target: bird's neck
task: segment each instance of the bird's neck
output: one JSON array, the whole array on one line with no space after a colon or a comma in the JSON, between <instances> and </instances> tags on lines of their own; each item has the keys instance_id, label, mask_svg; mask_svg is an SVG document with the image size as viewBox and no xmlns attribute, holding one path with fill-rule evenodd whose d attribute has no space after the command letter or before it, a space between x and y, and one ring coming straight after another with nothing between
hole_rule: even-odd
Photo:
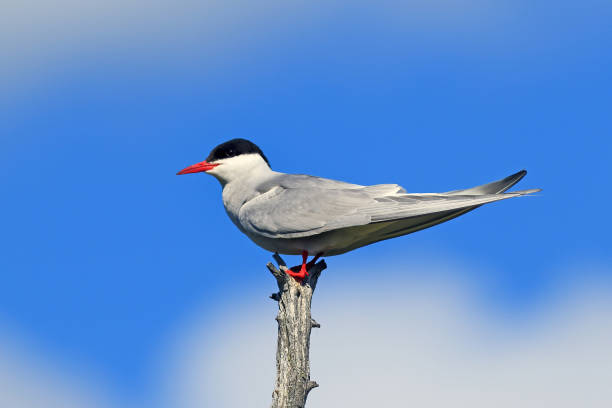
<instances>
[{"instance_id":1,"label":"bird's neck","mask_svg":"<svg viewBox=\"0 0 612 408\"><path fill-rule=\"evenodd\" d=\"M266 168L258 168L240 178L233 179L225 183L221 183L223 187L222 196L224 207L231 220L240 228L242 228L238 220L240 209L248 202L263 193L260 188L265 185L278 174L266 166Z\"/></svg>"}]
</instances>

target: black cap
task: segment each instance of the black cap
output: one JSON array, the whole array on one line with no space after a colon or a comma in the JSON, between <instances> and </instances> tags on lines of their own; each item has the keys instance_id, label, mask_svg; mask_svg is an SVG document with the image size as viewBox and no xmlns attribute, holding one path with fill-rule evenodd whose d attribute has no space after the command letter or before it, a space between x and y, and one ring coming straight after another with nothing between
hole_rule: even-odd
<instances>
[{"instance_id":1,"label":"black cap","mask_svg":"<svg viewBox=\"0 0 612 408\"><path fill-rule=\"evenodd\" d=\"M226 142L219 145L214 148L206 159L207 162L213 162L217 160L238 156L244 154L259 154L266 162L270 166L269 162L268 160L259 147L250 141L245 139L237 138Z\"/></svg>"}]
</instances>

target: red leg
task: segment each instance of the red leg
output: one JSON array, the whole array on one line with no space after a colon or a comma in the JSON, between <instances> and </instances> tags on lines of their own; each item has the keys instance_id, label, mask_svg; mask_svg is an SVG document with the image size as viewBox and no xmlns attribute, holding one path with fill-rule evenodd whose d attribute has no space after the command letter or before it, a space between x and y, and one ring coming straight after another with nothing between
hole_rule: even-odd
<instances>
[{"instance_id":1,"label":"red leg","mask_svg":"<svg viewBox=\"0 0 612 408\"><path fill-rule=\"evenodd\" d=\"M287 274L288 274L300 282L307 276L308 276L307 267L307 262L308 252L303 250L302 255L303 260L299 272L294 272L293 269L297 269L299 267L295 267L288 269L287 270Z\"/></svg>"}]
</instances>

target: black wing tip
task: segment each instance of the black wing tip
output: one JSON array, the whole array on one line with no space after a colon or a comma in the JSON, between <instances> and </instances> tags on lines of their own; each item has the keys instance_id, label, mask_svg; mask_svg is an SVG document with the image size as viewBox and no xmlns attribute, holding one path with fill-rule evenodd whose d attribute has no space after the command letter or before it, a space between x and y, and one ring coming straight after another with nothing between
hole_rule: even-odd
<instances>
[{"instance_id":1,"label":"black wing tip","mask_svg":"<svg viewBox=\"0 0 612 408\"><path fill-rule=\"evenodd\" d=\"M507 177L502 181L507 182L513 181L513 184L515 184L519 182L522 178L524 178L527 173L528 172L524 169L523 169Z\"/></svg>"},{"instance_id":2,"label":"black wing tip","mask_svg":"<svg viewBox=\"0 0 612 408\"><path fill-rule=\"evenodd\" d=\"M528 172L524 169L523 169L505 178L499 182L498 183L502 184L503 188L499 193L507 191L510 188L517 184L527 173Z\"/></svg>"}]
</instances>

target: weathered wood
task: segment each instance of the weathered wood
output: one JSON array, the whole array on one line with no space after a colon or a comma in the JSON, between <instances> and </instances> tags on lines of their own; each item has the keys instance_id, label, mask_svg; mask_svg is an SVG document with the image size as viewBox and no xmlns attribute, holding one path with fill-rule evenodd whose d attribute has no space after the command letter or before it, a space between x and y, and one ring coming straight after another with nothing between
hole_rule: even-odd
<instances>
[{"instance_id":1,"label":"weathered wood","mask_svg":"<svg viewBox=\"0 0 612 408\"><path fill-rule=\"evenodd\" d=\"M327 267L323 259L308 269L309 275L300 283L286 273L287 267L285 263L277 253L273 255L279 266L277 269L271 262L266 265L277 281L279 292L269 296L278 302L279 310L276 319L278 323L278 335L276 361L277 365L277 374L275 387L273 394L272 408L300 408L304 407L309 392L319 384L310 380L310 372L309 353L311 328L320 326L311 316L311 300L320 274Z\"/></svg>"}]
</instances>

